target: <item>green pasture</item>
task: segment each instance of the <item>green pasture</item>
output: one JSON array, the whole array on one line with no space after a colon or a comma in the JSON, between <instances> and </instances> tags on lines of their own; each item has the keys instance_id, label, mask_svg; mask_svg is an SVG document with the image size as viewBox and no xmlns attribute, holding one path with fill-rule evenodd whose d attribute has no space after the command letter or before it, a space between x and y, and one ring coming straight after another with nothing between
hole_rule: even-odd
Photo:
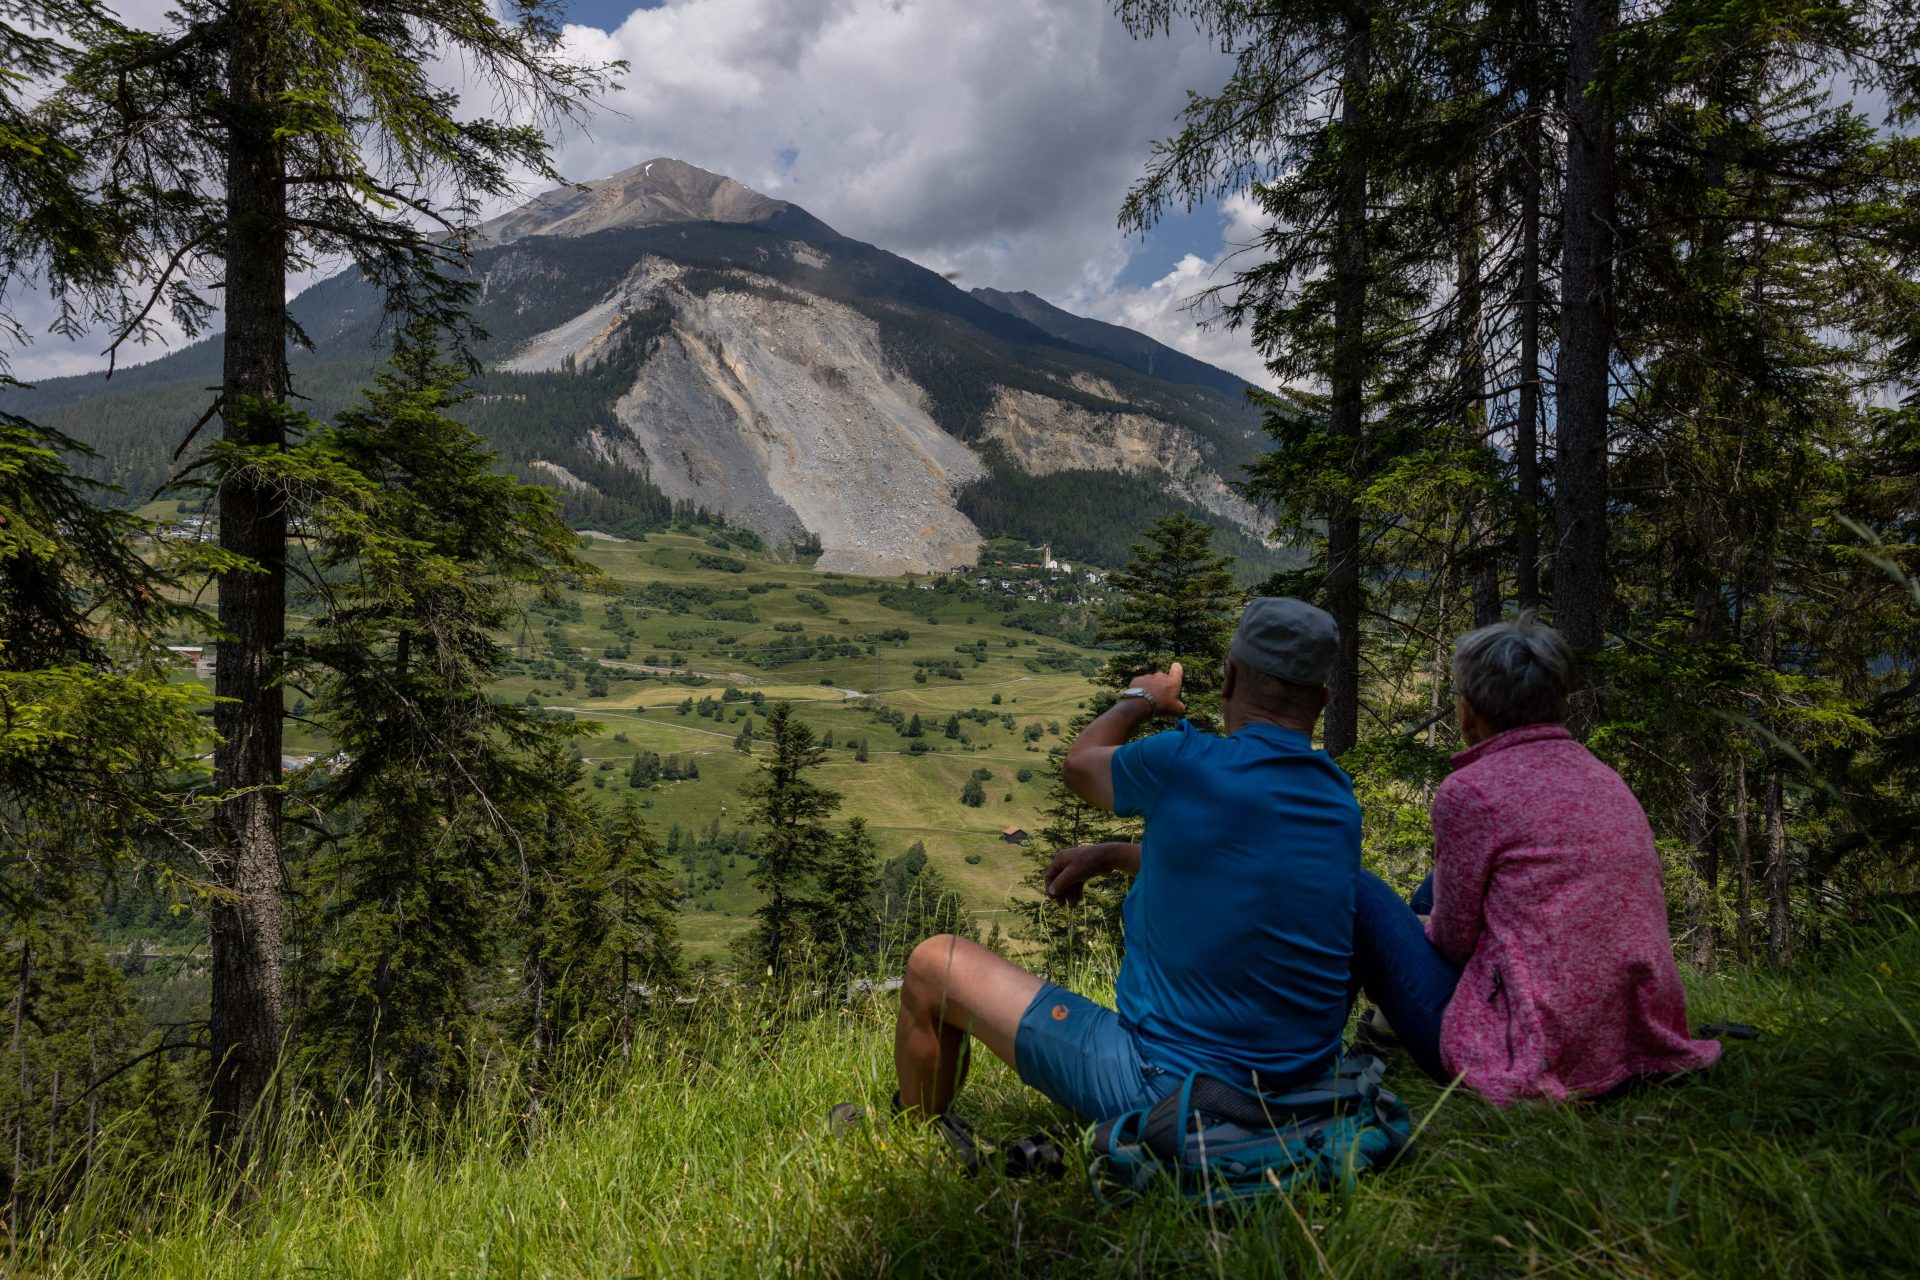
<instances>
[{"instance_id":1,"label":"green pasture","mask_svg":"<svg viewBox=\"0 0 1920 1280\"><path fill-rule=\"evenodd\" d=\"M1066 641L1009 627L992 600L921 589L937 578L883 580L832 575L730 544L716 534L668 532L633 541L582 537L582 555L604 578L565 594L558 608L531 601L522 623L500 636L512 657L496 696L575 718L586 729L577 740L591 798L609 804L634 794L657 832L739 826L744 816L740 786L754 773L754 755L734 749L742 724L765 716L746 699L724 703L714 719L677 711L684 700L722 699L727 690L795 703L808 723L835 743L818 779L845 797L838 819L865 817L887 858L917 843L983 922L1003 921L1028 863L1001 835L1010 826L1034 831L1042 822L1047 754L1094 690L1082 671L1057 669L1063 664L1098 662L1103 655ZM747 880L752 865L744 859L726 868L723 888L695 894L682 915L687 959L724 961L731 941L748 927L757 899ZM696 761L699 778L629 788L628 767L644 751ZM895 634L904 638L852 642L859 653L780 661L781 642ZM642 603L650 583L741 597L673 606ZM287 752L325 755L327 744L297 724L288 726ZM922 737L913 740L873 714L880 704L922 721ZM983 807L962 805L960 792L975 769L990 770ZM563 651L607 675L605 693L589 689L582 670L553 661ZM967 742L945 736L947 718L978 708L990 720L961 719ZM173 518L172 504L155 504L148 516ZM956 680L918 663L950 663ZM869 761L855 762L853 743L867 742ZM714 562L739 564L739 573L711 567Z\"/></svg>"}]
</instances>

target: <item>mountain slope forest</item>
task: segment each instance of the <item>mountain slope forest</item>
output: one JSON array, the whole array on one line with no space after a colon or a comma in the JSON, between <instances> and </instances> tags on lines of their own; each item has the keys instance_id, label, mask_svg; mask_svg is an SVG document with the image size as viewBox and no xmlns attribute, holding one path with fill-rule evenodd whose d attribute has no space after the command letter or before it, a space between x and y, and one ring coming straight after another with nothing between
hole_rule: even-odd
<instances>
[{"instance_id":1,"label":"mountain slope forest","mask_svg":"<svg viewBox=\"0 0 1920 1280\"><path fill-rule=\"evenodd\" d=\"M1117 213L1128 232L1212 200L1245 200L1266 228L1219 298L1289 394L1240 396L1223 374L1015 291L973 293L722 176L662 158L576 185L557 172L552 140L590 120L621 68L580 60L548 3L184 0L156 34L86 0L0 7L0 362L30 336L26 291L124 356L164 315L192 341L164 359L30 388L0 371L0 1270L54 1276L338 1274L1904 1274L1920 1218L1920 952L1920 60L1910 5L1502 0L1382 5L1113 0L1108 20L1156 53L1190 27L1231 65L1192 92ZM1140 830L1078 801L1060 778L1067 743L1142 668L1183 664L1196 729L1216 729L1225 645L1248 592L1304 596L1337 618L1342 640L1319 740L1354 783L1366 867L1409 888L1433 863L1429 805L1459 746L1449 657L1465 629L1536 610L1578 651L1571 729L1638 797L1652 826L1693 1023L1745 1024L1712 1069L1581 1106L1498 1108L1389 1060L1419 1126L1415 1156L1354 1185L1218 1204L1103 1199L1071 1139L1060 1181L961 1176L937 1132L905 1121L830 1140L829 1103L885 1104L901 954L927 934L964 933L1081 993L1109 999L1128 944L1115 880L1058 909L1038 889L1057 850ZM982 1053L959 1108L993 1139L1065 1118ZM300 271L353 264L289 301Z\"/></svg>"}]
</instances>

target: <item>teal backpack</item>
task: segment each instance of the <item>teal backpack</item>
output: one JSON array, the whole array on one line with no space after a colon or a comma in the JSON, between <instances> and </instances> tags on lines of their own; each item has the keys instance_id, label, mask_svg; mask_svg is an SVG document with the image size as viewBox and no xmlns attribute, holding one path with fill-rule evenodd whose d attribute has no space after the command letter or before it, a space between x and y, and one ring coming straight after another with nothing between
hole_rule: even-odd
<instances>
[{"instance_id":1,"label":"teal backpack","mask_svg":"<svg viewBox=\"0 0 1920 1280\"><path fill-rule=\"evenodd\" d=\"M1380 1085L1384 1065L1375 1057L1347 1059L1325 1078L1293 1092L1263 1093L1205 1072L1196 1072L1157 1104L1098 1124L1090 1135L1090 1169L1096 1195L1103 1199L1128 1199L1146 1191L1163 1178L1172 1177L1183 1196L1213 1202L1289 1190L1301 1184L1325 1188L1350 1185L1358 1174L1386 1167L1408 1150L1413 1132L1408 1107Z\"/></svg>"}]
</instances>

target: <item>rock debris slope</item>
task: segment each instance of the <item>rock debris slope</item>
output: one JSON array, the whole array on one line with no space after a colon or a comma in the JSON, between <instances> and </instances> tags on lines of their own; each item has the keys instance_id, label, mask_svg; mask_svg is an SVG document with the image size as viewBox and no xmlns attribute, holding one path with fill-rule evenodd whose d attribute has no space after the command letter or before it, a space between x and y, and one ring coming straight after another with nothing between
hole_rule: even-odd
<instances>
[{"instance_id":1,"label":"rock debris slope","mask_svg":"<svg viewBox=\"0 0 1920 1280\"><path fill-rule=\"evenodd\" d=\"M521 373L587 367L607 355L624 319L663 307L674 317L614 410L622 431L598 434L592 445L603 458L643 470L671 498L725 514L779 545L815 535L823 547L822 570L887 575L972 564L981 534L953 504L954 489L984 473L976 454L933 422L918 386L888 370L875 323L846 306L821 298L781 299L723 285L697 297L679 284L685 269L652 258L582 316L530 340L504 367Z\"/></svg>"},{"instance_id":2,"label":"rock debris slope","mask_svg":"<svg viewBox=\"0 0 1920 1280\"><path fill-rule=\"evenodd\" d=\"M670 498L723 514L779 545L817 537L823 570L884 574L943 570L975 562L982 535L955 503L958 488L989 473L989 448L1006 463L1036 475L1081 468L1153 475L1177 497L1252 529L1258 516L1228 485L1221 438L1173 414L1132 403L1129 392L1094 374L1051 371L1019 379L1021 387L980 385L982 406L959 434L937 419L933 398L889 346L884 325L915 308L882 297L880 307L850 305L846 293L877 288L873 255L910 265L841 237L797 207L677 161L662 158L587 185L587 190L549 192L485 228L503 246L534 236L576 236L682 222L746 224L799 238L766 238L739 262L692 266L665 256L643 255L617 284L569 318L522 341L498 366L508 372L582 371L619 355L638 319L647 318L649 335L631 385L613 406L619 428L595 430L589 445L600 459L640 470ZM1017 338L1077 353L1087 350L1014 316L1000 324ZM939 306L944 282L912 267L939 287L910 282ZM1231 378L1190 360L1209 385ZM495 270L509 277L516 268L509 250Z\"/></svg>"}]
</instances>

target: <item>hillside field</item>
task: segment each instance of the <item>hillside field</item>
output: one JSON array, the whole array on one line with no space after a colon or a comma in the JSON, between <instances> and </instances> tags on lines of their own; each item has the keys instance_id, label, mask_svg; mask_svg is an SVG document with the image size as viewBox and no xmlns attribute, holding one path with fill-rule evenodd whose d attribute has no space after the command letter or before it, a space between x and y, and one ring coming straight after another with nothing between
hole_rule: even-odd
<instances>
[{"instance_id":1,"label":"hillside field","mask_svg":"<svg viewBox=\"0 0 1920 1280\"><path fill-rule=\"evenodd\" d=\"M632 794L663 841L677 827L688 842L718 821L723 832L744 822L742 787L764 746L736 749L740 729L764 715L753 698L791 701L833 748L816 778L845 797L836 821L865 817L885 860L921 842L932 864L960 894L985 928L1005 918L1027 864L1022 850L1001 838L1007 827L1039 828L1049 751L1094 690L1087 677L1103 656L1080 644L1007 625L1014 615L1040 626L1054 619L1082 639L1098 626L1093 603L1033 603L935 579L874 579L828 574L739 545L714 531L656 533L632 540L584 535L581 552L606 578L551 605L533 601L520 628L501 637L512 655L498 697L576 718L587 730L577 741L591 799L609 806ZM748 882L749 858L668 858L687 892L681 925L687 960L725 962L731 942L748 928L758 897ZM634 759L649 752L697 765L698 778L629 783ZM325 757L328 745L294 724L285 749L295 758ZM969 808L959 797L970 775L987 769L985 805ZM964 738L946 736L947 720L958 713ZM921 718L921 736L906 736L914 716ZM146 514L172 519L171 503ZM857 762L855 744L865 741L868 760Z\"/></svg>"}]
</instances>

